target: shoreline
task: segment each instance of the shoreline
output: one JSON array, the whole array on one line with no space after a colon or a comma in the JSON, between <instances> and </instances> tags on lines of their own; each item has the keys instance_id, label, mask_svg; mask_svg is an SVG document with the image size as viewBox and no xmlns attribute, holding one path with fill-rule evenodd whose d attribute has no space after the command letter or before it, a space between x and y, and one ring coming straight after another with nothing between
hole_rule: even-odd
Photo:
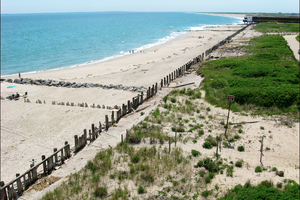
<instances>
[{"instance_id":1,"label":"shoreline","mask_svg":"<svg viewBox=\"0 0 300 200\"><path fill-rule=\"evenodd\" d=\"M240 25L240 23L237 24L210 24L197 27L191 27L190 26L188 30L178 31L174 30L173 32L166 36L157 40L155 43L146 44L141 46L134 49L135 53L140 53L138 52L143 51L160 46L178 39L178 38L183 37L191 32L199 32L208 30L215 27L219 27L231 25ZM123 50L117 54L106 57L99 60L93 60L68 66L64 66L56 68L49 69L45 69L34 71L24 72L20 74L22 75L26 75L40 73L45 73L57 70L63 70L67 68L73 68L97 64L120 58L131 55L131 54L126 51ZM1 79L5 79L13 77L15 77L19 74L17 73L13 74L9 74L3 75L1 73ZM173 33L178 33L176 32L180 32L183 34L179 34L175 36L172 36ZM170 37L172 38L164 42L159 41L164 40ZM229 16L235 18L240 19L237 17L233 16ZM201 14L207 14L205 13L198 13ZM193 31L193 28L197 28L195 29ZM124 52L121 54L119 53Z\"/></svg>"}]
</instances>

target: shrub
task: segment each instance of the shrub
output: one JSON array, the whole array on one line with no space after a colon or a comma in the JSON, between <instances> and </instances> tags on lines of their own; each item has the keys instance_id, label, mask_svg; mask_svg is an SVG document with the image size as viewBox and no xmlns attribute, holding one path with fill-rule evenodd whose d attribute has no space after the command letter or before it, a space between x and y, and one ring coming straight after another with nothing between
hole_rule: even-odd
<instances>
[{"instance_id":1,"label":"shrub","mask_svg":"<svg viewBox=\"0 0 300 200\"><path fill-rule=\"evenodd\" d=\"M131 158L131 162L134 163L138 163L140 160L140 156L139 155L135 155L137 156L134 156Z\"/></svg>"},{"instance_id":2,"label":"shrub","mask_svg":"<svg viewBox=\"0 0 300 200\"><path fill-rule=\"evenodd\" d=\"M109 178L110 176L110 179L114 179L116 175L114 174L110 174Z\"/></svg>"},{"instance_id":3,"label":"shrub","mask_svg":"<svg viewBox=\"0 0 300 200\"><path fill-rule=\"evenodd\" d=\"M207 111L211 111L210 107L207 107L206 109Z\"/></svg>"},{"instance_id":4,"label":"shrub","mask_svg":"<svg viewBox=\"0 0 300 200\"><path fill-rule=\"evenodd\" d=\"M214 177L214 173L213 172L209 172L208 178L209 177L211 179L215 178Z\"/></svg>"},{"instance_id":5,"label":"shrub","mask_svg":"<svg viewBox=\"0 0 300 200\"><path fill-rule=\"evenodd\" d=\"M262 170L261 166L257 166L255 169L256 174L257 173L262 172Z\"/></svg>"},{"instance_id":6,"label":"shrub","mask_svg":"<svg viewBox=\"0 0 300 200\"><path fill-rule=\"evenodd\" d=\"M269 188L273 186L273 183L270 181L267 180L263 181L259 184L264 186L268 188Z\"/></svg>"},{"instance_id":7,"label":"shrub","mask_svg":"<svg viewBox=\"0 0 300 200\"><path fill-rule=\"evenodd\" d=\"M242 146L238 146L238 151L243 152L245 151L245 148Z\"/></svg>"},{"instance_id":8,"label":"shrub","mask_svg":"<svg viewBox=\"0 0 300 200\"><path fill-rule=\"evenodd\" d=\"M198 151L193 149L194 150L191 150L192 155L195 157L200 155L202 154Z\"/></svg>"},{"instance_id":9,"label":"shrub","mask_svg":"<svg viewBox=\"0 0 300 200\"><path fill-rule=\"evenodd\" d=\"M212 194L212 191L208 190L206 190L201 193L201 194L203 197L207 197Z\"/></svg>"},{"instance_id":10,"label":"shrub","mask_svg":"<svg viewBox=\"0 0 300 200\"><path fill-rule=\"evenodd\" d=\"M272 170L273 171L277 172L279 170L275 167L273 167Z\"/></svg>"},{"instance_id":11,"label":"shrub","mask_svg":"<svg viewBox=\"0 0 300 200\"><path fill-rule=\"evenodd\" d=\"M211 183L211 180L208 176L207 178L206 176L205 181L206 184Z\"/></svg>"},{"instance_id":12,"label":"shrub","mask_svg":"<svg viewBox=\"0 0 300 200\"><path fill-rule=\"evenodd\" d=\"M229 166L228 165L227 170L226 172L227 176L233 177L233 166Z\"/></svg>"},{"instance_id":13,"label":"shrub","mask_svg":"<svg viewBox=\"0 0 300 200\"><path fill-rule=\"evenodd\" d=\"M171 100L172 103L176 103L176 98L172 97Z\"/></svg>"},{"instance_id":14,"label":"shrub","mask_svg":"<svg viewBox=\"0 0 300 200\"><path fill-rule=\"evenodd\" d=\"M203 148L210 149L214 146L209 142L205 142L203 145Z\"/></svg>"},{"instance_id":15,"label":"shrub","mask_svg":"<svg viewBox=\"0 0 300 200\"><path fill-rule=\"evenodd\" d=\"M276 187L277 185L277 188L282 188L282 183L277 183Z\"/></svg>"},{"instance_id":16,"label":"shrub","mask_svg":"<svg viewBox=\"0 0 300 200\"><path fill-rule=\"evenodd\" d=\"M281 177L284 177L284 172L282 171L277 171L276 174L277 175Z\"/></svg>"},{"instance_id":17,"label":"shrub","mask_svg":"<svg viewBox=\"0 0 300 200\"><path fill-rule=\"evenodd\" d=\"M264 127L262 126L259 128L262 130L264 130Z\"/></svg>"},{"instance_id":18,"label":"shrub","mask_svg":"<svg viewBox=\"0 0 300 200\"><path fill-rule=\"evenodd\" d=\"M166 103L168 99L168 95L166 95L163 99L164 102Z\"/></svg>"},{"instance_id":19,"label":"shrub","mask_svg":"<svg viewBox=\"0 0 300 200\"><path fill-rule=\"evenodd\" d=\"M151 114L156 118L159 114L160 116L160 112L158 108L156 108L156 110Z\"/></svg>"},{"instance_id":20,"label":"shrub","mask_svg":"<svg viewBox=\"0 0 300 200\"><path fill-rule=\"evenodd\" d=\"M141 176L141 180L142 179L147 182L153 183L154 182L154 178L153 175L149 174L141 174L140 178Z\"/></svg>"},{"instance_id":21,"label":"shrub","mask_svg":"<svg viewBox=\"0 0 300 200\"><path fill-rule=\"evenodd\" d=\"M145 188L141 185L140 185L138 189L138 194L142 194L146 192Z\"/></svg>"},{"instance_id":22,"label":"shrub","mask_svg":"<svg viewBox=\"0 0 300 200\"><path fill-rule=\"evenodd\" d=\"M203 131L202 129L198 131L198 135L200 136L204 135L204 129Z\"/></svg>"},{"instance_id":23,"label":"shrub","mask_svg":"<svg viewBox=\"0 0 300 200\"><path fill-rule=\"evenodd\" d=\"M199 173L199 174L202 178L205 174L205 171L204 170L200 170Z\"/></svg>"},{"instance_id":24,"label":"shrub","mask_svg":"<svg viewBox=\"0 0 300 200\"><path fill-rule=\"evenodd\" d=\"M238 132L241 133L244 131L241 129L239 129Z\"/></svg>"},{"instance_id":25,"label":"shrub","mask_svg":"<svg viewBox=\"0 0 300 200\"><path fill-rule=\"evenodd\" d=\"M238 140L239 138L240 140L240 136L236 134L234 137L234 139Z\"/></svg>"},{"instance_id":26,"label":"shrub","mask_svg":"<svg viewBox=\"0 0 300 200\"><path fill-rule=\"evenodd\" d=\"M94 192L94 196L97 197L103 198L103 197L107 196L107 188L101 187L97 187L95 191Z\"/></svg>"},{"instance_id":27,"label":"shrub","mask_svg":"<svg viewBox=\"0 0 300 200\"><path fill-rule=\"evenodd\" d=\"M237 161L235 164L236 167L242 167L243 161Z\"/></svg>"},{"instance_id":28,"label":"shrub","mask_svg":"<svg viewBox=\"0 0 300 200\"><path fill-rule=\"evenodd\" d=\"M178 186L179 185L178 181L174 181L172 182L173 186Z\"/></svg>"}]
</instances>

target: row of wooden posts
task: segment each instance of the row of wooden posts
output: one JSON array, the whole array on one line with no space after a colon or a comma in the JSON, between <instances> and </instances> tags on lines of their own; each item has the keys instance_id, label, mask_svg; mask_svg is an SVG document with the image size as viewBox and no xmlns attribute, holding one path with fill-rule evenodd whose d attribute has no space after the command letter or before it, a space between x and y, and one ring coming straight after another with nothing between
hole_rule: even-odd
<instances>
[{"instance_id":1,"label":"row of wooden posts","mask_svg":"<svg viewBox=\"0 0 300 200\"><path fill-rule=\"evenodd\" d=\"M0 200L11 200L16 198L21 195L24 190L25 190L36 181L41 177L46 176L51 173L51 171L56 167L54 166L59 166L63 164L66 159L70 158L71 155L70 150L70 146L66 140L65 145L65 146L58 150L54 147L54 153L48 157L46 159L46 155L42 155L42 161L36 165L35 166L33 162L30 166L31 168L21 175L20 174L16 174L16 178L12 181L6 184L5 185L3 181L0 182L1 191L0 189ZM39 170L40 166L42 166L43 170Z\"/></svg>"},{"instance_id":2,"label":"row of wooden posts","mask_svg":"<svg viewBox=\"0 0 300 200\"><path fill-rule=\"evenodd\" d=\"M22 192L35 182L40 177L50 174L54 167L63 164L66 159L70 158L71 155L70 150L70 145L65 141L65 146L58 150L55 148L53 154L46 158L43 154L42 161L36 165L32 166L31 164L31 168L22 175L16 173L16 179L6 184L2 181L0 183L1 190L0 191L0 200L10 200L15 199L18 195L21 196ZM99 123L99 127L95 127L93 123L90 131L88 136L87 131L88 130L84 129L84 133L80 136L76 135L74 136L75 142L75 147L74 152L77 152L84 148L88 140L91 142L98 138L99 135L102 131L102 127L107 131L113 124L118 122L122 117L129 113L130 113L145 101L156 95L158 88L158 82L151 86L153 87L149 87L144 98L144 93L142 92L137 96L132 98L132 102L128 100L127 104L123 104L121 108L115 111L112 111L111 118L110 122L107 114L105 117L105 126L103 127L100 121ZM219 47L226 43L250 25L244 27L225 39L214 46L177 69L163 78L161 80L160 86L161 88L168 85L177 78L184 75L185 71L188 71L192 65L203 61L211 52L215 50ZM43 166L43 171L39 175L38 170L39 166ZM171 140L169 137L169 153L171 149ZM175 147L176 145L176 135L175 137ZM126 133L126 137L128 137L128 133ZM122 143L123 141L123 134L122 137ZM115 118L115 112L117 113Z\"/></svg>"}]
</instances>

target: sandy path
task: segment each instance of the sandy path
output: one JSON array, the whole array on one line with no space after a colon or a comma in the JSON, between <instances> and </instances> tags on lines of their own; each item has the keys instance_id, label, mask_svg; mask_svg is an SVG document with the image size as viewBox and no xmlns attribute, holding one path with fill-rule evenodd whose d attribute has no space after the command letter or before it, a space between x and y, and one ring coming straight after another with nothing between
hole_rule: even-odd
<instances>
[{"instance_id":1,"label":"sandy path","mask_svg":"<svg viewBox=\"0 0 300 200\"><path fill-rule=\"evenodd\" d=\"M300 48L299 43L296 39L296 36L298 35L286 35L284 36L283 36L286 40L287 41L290 48L293 52L296 59L299 61L299 56L300 56L298 52L298 51Z\"/></svg>"}]
</instances>

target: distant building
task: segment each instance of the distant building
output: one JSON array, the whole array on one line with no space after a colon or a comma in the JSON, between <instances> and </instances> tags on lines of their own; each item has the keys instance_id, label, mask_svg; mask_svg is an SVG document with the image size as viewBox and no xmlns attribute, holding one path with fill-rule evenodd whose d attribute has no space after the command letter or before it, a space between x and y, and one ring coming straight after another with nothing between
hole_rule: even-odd
<instances>
[{"instance_id":1,"label":"distant building","mask_svg":"<svg viewBox=\"0 0 300 200\"><path fill-rule=\"evenodd\" d=\"M264 17L258 16L260 17L249 16L245 16L243 22L246 23L251 23L268 22L273 22L290 23L300 23L300 18L298 17Z\"/></svg>"}]
</instances>

